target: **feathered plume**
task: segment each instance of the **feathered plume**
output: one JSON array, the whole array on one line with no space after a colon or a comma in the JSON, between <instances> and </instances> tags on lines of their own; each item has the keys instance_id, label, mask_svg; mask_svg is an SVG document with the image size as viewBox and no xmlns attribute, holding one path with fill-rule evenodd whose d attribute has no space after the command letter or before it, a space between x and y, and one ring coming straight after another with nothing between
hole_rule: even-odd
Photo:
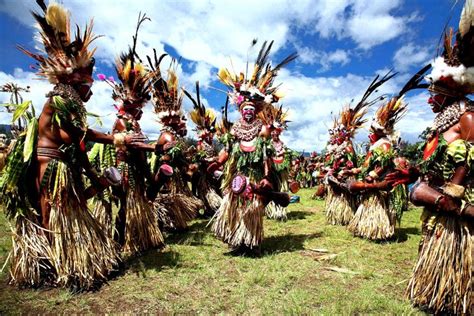
<instances>
[{"instance_id":1,"label":"feathered plume","mask_svg":"<svg viewBox=\"0 0 474 316\"><path fill-rule=\"evenodd\" d=\"M201 103L200 96L199 82L197 80L196 85L196 99L187 91L184 88L183 91L188 98L190 99L193 104L194 108L190 113L190 117L192 121L196 124L198 131L206 131L212 133L216 132L216 117L214 112L212 109L208 109Z\"/></svg>"},{"instance_id":2,"label":"feathered plume","mask_svg":"<svg viewBox=\"0 0 474 316\"><path fill-rule=\"evenodd\" d=\"M259 113L259 117L265 125L273 126L271 127L281 129L286 129L289 121L287 120L288 114L288 110L284 111L282 105L278 106L270 104L270 105L265 106L265 108Z\"/></svg>"},{"instance_id":3,"label":"feathered plume","mask_svg":"<svg viewBox=\"0 0 474 316\"><path fill-rule=\"evenodd\" d=\"M276 92L279 87L273 85L275 79L280 69L292 61L297 57L296 53L291 54L282 61L277 66L272 67L270 62L268 61L271 49L273 45L273 40L269 43L265 41L260 50L250 75L248 75L248 61L245 74L243 73L237 74L228 70L227 68L219 69L218 76L222 83L229 87L232 91L228 93L233 103L239 106L247 101L251 101L255 103L257 112L263 109L263 103L269 104L278 101L280 97ZM256 40L253 40L251 48L256 44Z\"/></svg>"},{"instance_id":4,"label":"feathered plume","mask_svg":"<svg viewBox=\"0 0 474 316\"><path fill-rule=\"evenodd\" d=\"M43 0L37 0L38 5L40 6L43 12L39 13L31 12L36 21L39 32L39 41L43 46L45 55L34 53L20 46L17 47L24 53L38 61L39 66L38 75L47 79L51 82L55 84L59 82L59 78L70 75L75 72L81 72L89 76L91 75L94 63L93 56L96 49L88 50L91 43L99 37L92 34L93 20L85 27L83 34L77 25L74 40L71 39L70 26L70 15L68 11L60 5L56 3L50 3L47 7Z\"/></svg>"},{"instance_id":5,"label":"feathered plume","mask_svg":"<svg viewBox=\"0 0 474 316\"><path fill-rule=\"evenodd\" d=\"M433 69L430 75L426 79L432 83L430 90L441 93L461 96L474 92L474 0L466 0L461 15L458 32L454 32L450 27L444 34L443 49L442 56L437 57L432 64ZM455 43L452 42L455 37Z\"/></svg>"},{"instance_id":6,"label":"feathered plume","mask_svg":"<svg viewBox=\"0 0 474 316\"><path fill-rule=\"evenodd\" d=\"M116 60L116 71L120 83L113 83L112 86L114 87L113 98L122 100L126 106L133 107L142 107L150 97L151 84L150 79L151 75L149 71L145 68L136 51L136 47L138 38L138 32L143 22L150 19L140 12L139 14L135 33L132 38L133 40L132 46L129 46L128 50L120 55Z\"/></svg>"},{"instance_id":7,"label":"feathered plume","mask_svg":"<svg viewBox=\"0 0 474 316\"><path fill-rule=\"evenodd\" d=\"M160 65L163 59L168 54L163 54L158 59L155 48L154 51L154 56L153 63L151 58L147 56L152 71L151 73L153 90L152 88L154 110L158 115L160 119L171 116L182 116L182 105L183 95L179 88L179 81L176 72L177 65L175 59L172 60L167 71L168 74L166 80L164 78L161 72Z\"/></svg>"},{"instance_id":8,"label":"feathered plume","mask_svg":"<svg viewBox=\"0 0 474 316\"><path fill-rule=\"evenodd\" d=\"M423 78L425 73L431 68L430 64L425 66L413 76L406 83L396 96L392 97L388 102L380 106L376 112L371 127L372 130L380 132L386 135L391 135L394 131L395 126L407 112L407 105L403 98L406 93L411 90L421 88L425 88L429 85L420 83Z\"/></svg>"},{"instance_id":9,"label":"feathered plume","mask_svg":"<svg viewBox=\"0 0 474 316\"><path fill-rule=\"evenodd\" d=\"M221 109L222 118L221 122L216 125L216 131L219 136L222 136L230 132L233 124L232 122L228 120L228 113L229 97L227 96L225 104Z\"/></svg>"},{"instance_id":10,"label":"feathered plume","mask_svg":"<svg viewBox=\"0 0 474 316\"><path fill-rule=\"evenodd\" d=\"M345 128L351 137L355 135L355 133L361 126L367 122L367 119L363 119L368 110L370 106L383 99L383 97L379 97L369 100L369 97L383 84L395 76L397 74L390 71L381 78L378 74L370 84L360 100L353 109L348 105L341 111L340 116L340 122Z\"/></svg>"}]
</instances>

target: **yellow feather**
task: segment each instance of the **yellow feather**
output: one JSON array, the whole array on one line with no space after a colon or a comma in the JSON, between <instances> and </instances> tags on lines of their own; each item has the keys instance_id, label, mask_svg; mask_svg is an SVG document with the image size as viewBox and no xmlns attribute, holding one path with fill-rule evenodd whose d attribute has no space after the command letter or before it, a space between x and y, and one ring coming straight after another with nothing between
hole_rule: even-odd
<instances>
[{"instance_id":1,"label":"yellow feather","mask_svg":"<svg viewBox=\"0 0 474 316\"><path fill-rule=\"evenodd\" d=\"M131 69L131 61L129 60L128 59L124 67L122 72L122 76L125 82L126 81L128 80Z\"/></svg>"},{"instance_id":2,"label":"yellow feather","mask_svg":"<svg viewBox=\"0 0 474 316\"><path fill-rule=\"evenodd\" d=\"M178 80L178 78L176 74L173 70L169 70L168 73L169 73L168 78L168 88L170 88L174 90L177 90Z\"/></svg>"},{"instance_id":3,"label":"yellow feather","mask_svg":"<svg viewBox=\"0 0 474 316\"><path fill-rule=\"evenodd\" d=\"M141 64L139 63L134 66L136 67L134 67L136 72L143 76L146 72L144 66Z\"/></svg>"},{"instance_id":4,"label":"yellow feather","mask_svg":"<svg viewBox=\"0 0 474 316\"><path fill-rule=\"evenodd\" d=\"M285 95L284 91L283 91L280 89L277 90L273 93L276 97L280 99L285 97Z\"/></svg>"},{"instance_id":5,"label":"yellow feather","mask_svg":"<svg viewBox=\"0 0 474 316\"><path fill-rule=\"evenodd\" d=\"M211 122L215 119L216 116L215 115L214 111L213 111L210 109L206 109L206 116L209 117Z\"/></svg>"},{"instance_id":6,"label":"yellow feather","mask_svg":"<svg viewBox=\"0 0 474 316\"><path fill-rule=\"evenodd\" d=\"M199 115L197 110L194 110L190 112L190 116L192 121L197 125L199 125L200 124Z\"/></svg>"},{"instance_id":7,"label":"yellow feather","mask_svg":"<svg viewBox=\"0 0 474 316\"><path fill-rule=\"evenodd\" d=\"M396 103L393 109L394 110L396 110L401 106L403 101L403 97L401 98L399 98Z\"/></svg>"},{"instance_id":8,"label":"yellow feather","mask_svg":"<svg viewBox=\"0 0 474 316\"><path fill-rule=\"evenodd\" d=\"M48 6L45 17L47 21L47 23L60 32L65 33L63 34L69 35L69 12L64 8L60 5L56 3L52 3Z\"/></svg>"},{"instance_id":9,"label":"yellow feather","mask_svg":"<svg viewBox=\"0 0 474 316\"><path fill-rule=\"evenodd\" d=\"M233 81L234 83L233 77L230 73L226 68L220 68L218 72L218 76L221 81L228 86L233 86Z\"/></svg>"}]
</instances>

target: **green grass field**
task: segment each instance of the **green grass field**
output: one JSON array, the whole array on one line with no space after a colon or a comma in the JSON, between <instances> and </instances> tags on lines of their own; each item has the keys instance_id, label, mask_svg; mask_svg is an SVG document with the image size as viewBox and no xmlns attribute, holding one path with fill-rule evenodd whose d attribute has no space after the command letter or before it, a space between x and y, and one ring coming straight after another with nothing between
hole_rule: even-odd
<instances>
[{"instance_id":1,"label":"green grass field","mask_svg":"<svg viewBox=\"0 0 474 316\"><path fill-rule=\"evenodd\" d=\"M376 243L353 237L344 227L326 225L322 201L310 201L311 190L300 190L302 203L290 206L289 220L283 223L265 219L265 238L262 258L236 257L229 255L227 247L213 236L203 220L195 220L186 234L167 235L167 247L161 252L151 251L138 258L126 260L126 270L96 292L73 294L63 289L20 290L7 284L8 265L0 275L0 314L37 313L131 313L216 314L359 314L408 314L419 313L404 297L404 291L415 259L420 236L419 209L412 209L405 214L394 241L381 243ZM0 213L0 263L3 267L11 246L9 227L4 215Z\"/></svg>"}]
</instances>

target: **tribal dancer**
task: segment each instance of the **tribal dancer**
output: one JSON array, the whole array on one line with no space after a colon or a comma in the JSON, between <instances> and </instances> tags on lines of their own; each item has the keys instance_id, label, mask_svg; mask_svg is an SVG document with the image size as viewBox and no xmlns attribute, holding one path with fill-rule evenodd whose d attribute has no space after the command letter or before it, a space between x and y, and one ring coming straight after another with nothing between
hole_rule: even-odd
<instances>
[{"instance_id":1,"label":"tribal dancer","mask_svg":"<svg viewBox=\"0 0 474 316\"><path fill-rule=\"evenodd\" d=\"M151 169L155 177L155 192L148 196L154 200L154 208L158 214L160 225L167 229L178 230L185 230L188 226L187 222L195 218L198 212L203 206L202 201L193 196L185 178L190 164L186 156L186 145L183 138L187 133L186 124L186 119L182 111L183 93L179 90L178 79L173 61L169 67L167 81L161 76L160 63L165 56L164 54L158 59L155 51L154 61L148 58L153 71L153 99L154 109L162 126L161 133L156 145L157 149L151 160ZM156 190L160 191L156 197Z\"/></svg>"},{"instance_id":2,"label":"tribal dancer","mask_svg":"<svg viewBox=\"0 0 474 316\"><path fill-rule=\"evenodd\" d=\"M36 54L21 48L23 52L37 60L39 75L55 85L53 90L47 94L48 99L38 120L33 113L26 115L29 123L25 133L20 136L10 157L0 184L3 205L7 215L14 223L11 275L11 282L20 285L38 286L47 282L61 286L71 286L78 290L86 290L105 280L108 274L118 262L116 245L87 209L87 199L95 190L85 190L81 173L83 169L94 187L101 188L108 185L106 178L97 175L89 163L85 149L85 142L89 140L112 143L114 137L88 129L84 104L91 96L92 73L94 64L93 54L95 50L88 49L95 37L92 33L92 24L88 25L83 33L78 30L74 38L69 30L70 20L69 13L60 5L52 2L47 8L43 1L37 1L44 12L32 14L38 23L41 43L47 55ZM129 136L124 140L129 144L133 138Z\"/></svg>"},{"instance_id":3,"label":"tribal dancer","mask_svg":"<svg viewBox=\"0 0 474 316\"><path fill-rule=\"evenodd\" d=\"M435 59L432 64L433 70L427 78L431 84L428 89L432 95L428 101L436 115L432 126L423 134L427 139L423 147L423 159L414 167L408 170L401 170L386 177L389 181L397 180L394 184L419 178L418 182L411 188L410 198L413 203L425 206L422 218L422 238L419 250L419 256L409 283L407 293L414 305L430 309L433 313L474 314L473 270L474 194L474 105L466 96L474 92L474 49L473 45L474 29L474 2L469 0L465 2L454 46L452 43L453 33L452 29L445 34L443 55Z\"/></svg>"},{"instance_id":4,"label":"tribal dancer","mask_svg":"<svg viewBox=\"0 0 474 316\"><path fill-rule=\"evenodd\" d=\"M224 195L222 204L212 221L212 229L217 236L237 251L255 250L259 252L263 237L263 218L266 204L271 200L280 199L277 203L287 205L289 198L287 194L279 194L273 191L270 178L272 146L269 140L270 132L256 115L262 111L264 106L278 101L277 88L273 86L273 82L278 72L282 67L296 58L296 54L292 54L274 68L267 61L273 42L268 45L264 42L257 59L251 75L247 77L242 73L238 75L232 73L227 69L221 69L218 75L220 80L232 90L229 94L230 99L238 106L242 117L234 123L230 131L232 139L230 153L224 150L220 154L222 158L211 167L210 171L217 169L225 160L224 178L222 186Z\"/></svg>"},{"instance_id":5,"label":"tribal dancer","mask_svg":"<svg viewBox=\"0 0 474 316\"><path fill-rule=\"evenodd\" d=\"M120 207L116 219L115 239L124 251L133 255L153 248L162 247L164 243L163 237L158 226L158 221L156 213L148 202L146 195L145 180L151 181L151 175L144 150L127 150L123 141L127 134L142 134L139 122L142 115L142 109L151 97L151 75L141 62L136 52L136 47L138 31L141 24L148 19L145 15L139 15L136 31L133 37L133 46L116 60L116 71L120 84L106 80L113 88L113 97L118 113L112 132L116 149L116 164L122 175L122 184L118 193L120 201ZM148 150L153 151L155 147L150 145Z\"/></svg>"},{"instance_id":6,"label":"tribal dancer","mask_svg":"<svg viewBox=\"0 0 474 316\"><path fill-rule=\"evenodd\" d=\"M272 177L273 187L278 191L283 192L287 192L290 190L289 185L289 170L291 166L291 161L294 156L292 151L284 145L284 144L280 139L281 132L286 129L288 121L286 120L287 112L283 112L282 107L277 107L269 104L261 113L261 119L270 129L271 140L275 153L272 157L273 165L273 169L276 173ZM276 204L272 201L266 206L266 214L268 218L279 220L287 220L287 208Z\"/></svg>"},{"instance_id":7,"label":"tribal dancer","mask_svg":"<svg viewBox=\"0 0 474 316\"><path fill-rule=\"evenodd\" d=\"M347 225L351 220L356 209L357 197L350 193L345 183L346 180L353 178L352 169L356 167L357 159L353 146L352 141L357 130L367 121L363 119L369 107L380 99L367 100L378 87L394 76L388 74L381 78L378 75L371 83L364 94L360 102L353 108L349 106L344 107L339 118L339 123L335 122L336 127L332 132L332 142L327 152L332 156L329 161L330 165L330 170L327 175L328 185L328 191L325 208L328 222L333 225Z\"/></svg>"},{"instance_id":8,"label":"tribal dancer","mask_svg":"<svg viewBox=\"0 0 474 316\"><path fill-rule=\"evenodd\" d=\"M191 96L188 92L184 90L189 99L193 102L194 108L190 115L191 120L196 124L196 130L198 134L197 154L194 159L199 165L199 170L193 176L193 190L197 197L203 201L204 205L204 215L209 216L213 216L220 206L222 199L215 189L216 180L213 174L207 172L208 166L219 159L213 145L213 139L216 132L216 117L212 109L208 109L201 103L199 89L199 83L196 81L196 99Z\"/></svg>"},{"instance_id":9,"label":"tribal dancer","mask_svg":"<svg viewBox=\"0 0 474 316\"><path fill-rule=\"evenodd\" d=\"M395 232L395 223L400 221L403 213L407 208L408 198L405 184L399 185L392 188L387 182L383 181L383 176L391 170L407 162L402 158L397 156L397 147L400 139L399 135L395 130L395 125L406 114L406 104L403 99L404 94L410 90L423 87L419 83L423 78L423 74L429 69L430 65L428 65L410 79L400 92L377 110L371 124L369 137L371 145L361 168L352 170L362 180L349 182L349 188L352 194L361 193L358 208L353 218L348 226L348 230L357 236L373 240L384 240L392 238Z\"/></svg>"}]
</instances>

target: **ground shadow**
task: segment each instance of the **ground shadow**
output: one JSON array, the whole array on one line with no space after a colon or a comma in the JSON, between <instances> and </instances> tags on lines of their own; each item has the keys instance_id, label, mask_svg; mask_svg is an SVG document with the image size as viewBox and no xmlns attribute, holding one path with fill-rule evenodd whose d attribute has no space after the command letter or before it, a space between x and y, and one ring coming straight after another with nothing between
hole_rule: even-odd
<instances>
[{"instance_id":1,"label":"ground shadow","mask_svg":"<svg viewBox=\"0 0 474 316\"><path fill-rule=\"evenodd\" d=\"M408 240L408 235L421 235L420 228L414 227L401 227L395 229L395 235L392 241L393 242L404 242Z\"/></svg>"},{"instance_id":2,"label":"ground shadow","mask_svg":"<svg viewBox=\"0 0 474 316\"><path fill-rule=\"evenodd\" d=\"M165 250L151 250L144 253L140 256L133 257L128 259L124 261L123 266L121 270L122 274L128 271L146 277L147 270L153 270L157 271L161 270L166 267L174 268L180 266L180 254L168 248L163 249Z\"/></svg>"},{"instance_id":3,"label":"ground shadow","mask_svg":"<svg viewBox=\"0 0 474 316\"><path fill-rule=\"evenodd\" d=\"M262 247L263 247L263 255L269 255L277 253L298 251L304 249L304 243L309 240L321 237L323 233L317 232L318 233L306 234L293 234L274 236L269 237L264 239Z\"/></svg>"},{"instance_id":4,"label":"ground shadow","mask_svg":"<svg viewBox=\"0 0 474 316\"><path fill-rule=\"evenodd\" d=\"M166 233L165 243L169 245L180 245L205 246L211 246L211 244L205 244L203 239L211 234L210 228L207 226L209 222L208 220L200 220L193 223L189 226L187 230L183 231L175 232L171 231Z\"/></svg>"},{"instance_id":5,"label":"ground shadow","mask_svg":"<svg viewBox=\"0 0 474 316\"><path fill-rule=\"evenodd\" d=\"M315 214L307 211L291 211L287 213L287 219L290 220L297 220L304 219L308 216Z\"/></svg>"}]
</instances>

